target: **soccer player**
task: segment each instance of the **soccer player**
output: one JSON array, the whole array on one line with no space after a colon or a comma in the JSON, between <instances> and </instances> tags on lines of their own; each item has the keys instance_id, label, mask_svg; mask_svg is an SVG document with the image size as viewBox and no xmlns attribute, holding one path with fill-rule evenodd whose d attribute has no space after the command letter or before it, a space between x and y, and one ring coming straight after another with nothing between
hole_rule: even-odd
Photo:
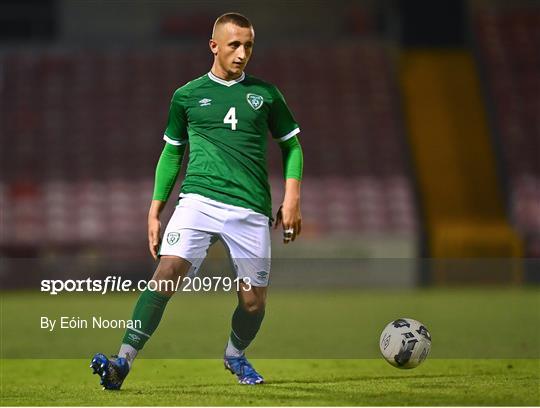
<instances>
[{"instance_id":1,"label":"soccer player","mask_svg":"<svg viewBox=\"0 0 540 408\"><path fill-rule=\"evenodd\" d=\"M282 95L275 86L247 74L244 70L252 54L254 43L254 28L247 18L237 13L227 13L216 19L209 45L214 57L211 71L179 88L172 97L164 139L166 143L157 165L153 198L148 217L149 252L160 262L152 278L160 289L159 281L176 281L189 274L196 274L209 246L219 239L230 253L235 273L239 281L238 304L232 316L232 325L224 356L224 367L236 375L240 384L261 384L263 379L246 358L244 352L256 336L264 316L270 267L270 252L271 200L266 161L268 130L282 150L285 184L285 195L276 216L274 227L283 226L283 243L293 242L301 230L300 192L303 164L302 150L297 135L300 130ZM141 329L127 329L118 355L110 359L98 352L92 360L91 367L101 378L104 389L119 389L128 373L136 356L156 329L174 289L169 286L159 290L142 292L135 306L132 319L141 321ZM187 172L181 188L180 200L167 226L160 246L160 216L178 176L184 152L188 142L190 146Z\"/></svg>"}]
</instances>

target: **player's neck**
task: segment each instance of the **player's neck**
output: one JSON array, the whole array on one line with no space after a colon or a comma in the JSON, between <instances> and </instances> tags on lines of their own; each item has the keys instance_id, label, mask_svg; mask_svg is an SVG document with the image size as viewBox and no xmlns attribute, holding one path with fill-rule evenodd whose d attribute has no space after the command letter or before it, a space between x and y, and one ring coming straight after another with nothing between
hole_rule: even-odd
<instances>
[{"instance_id":1,"label":"player's neck","mask_svg":"<svg viewBox=\"0 0 540 408\"><path fill-rule=\"evenodd\" d=\"M231 75L220 67L215 64L214 64L210 70L213 75L220 79L227 81L231 81L235 80L239 78L243 75L243 71L238 74Z\"/></svg>"}]
</instances>

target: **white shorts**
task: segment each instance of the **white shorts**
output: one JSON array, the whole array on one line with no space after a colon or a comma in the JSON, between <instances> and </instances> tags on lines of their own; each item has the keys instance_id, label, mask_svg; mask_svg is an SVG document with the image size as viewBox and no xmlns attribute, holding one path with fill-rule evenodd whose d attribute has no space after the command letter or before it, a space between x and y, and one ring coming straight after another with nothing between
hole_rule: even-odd
<instances>
[{"instance_id":1,"label":"white shorts","mask_svg":"<svg viewBox=\"0 0 540 408\"><path fill-rule=\"evenodd\" d=\"M193 276L197 273L210 245L219 240L223 243L231 258L236 276L241 279L248 278L252 286L264 287L268 285L271 261L271 251L269 218L252 210L219 202L196 194L181 194L181 198L166 228L160 250L160 256L166 255L177 256L187 260L192 264L189 275Z\"/></svg>"}]
</instances>

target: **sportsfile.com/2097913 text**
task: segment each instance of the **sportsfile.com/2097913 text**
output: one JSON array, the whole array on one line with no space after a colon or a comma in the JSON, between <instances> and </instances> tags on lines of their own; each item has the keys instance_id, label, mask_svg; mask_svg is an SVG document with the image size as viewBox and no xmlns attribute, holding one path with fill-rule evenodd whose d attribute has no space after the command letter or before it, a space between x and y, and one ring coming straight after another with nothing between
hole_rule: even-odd
<instances>
[{"instance_id":1,"label":"sportsfile.com/2097913 text","mask_svg":"<svg viewBox=\"0 0 540 408\"><path fill-rule=\"evenodd\" d=\"M151 291L172 291L197 292L201 291L205 292L251 290L251 283L249 278L235 278L216 276L208 277L180 277L176 280L169 280L151 281L142 280L134 281L117 276L108 276L103 279L94 279L90 278L73 280L45 279L41 281L41 292L46 292L53 296L63 292L91 292L103 294L111 292L128 292L143 291L147 289Z\"/></svg>"}]
</instances>

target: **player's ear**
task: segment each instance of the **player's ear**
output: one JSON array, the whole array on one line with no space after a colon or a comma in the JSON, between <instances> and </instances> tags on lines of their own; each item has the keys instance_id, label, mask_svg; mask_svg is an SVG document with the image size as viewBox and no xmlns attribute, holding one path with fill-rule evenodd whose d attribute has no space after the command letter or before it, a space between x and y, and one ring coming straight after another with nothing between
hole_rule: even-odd
<instances>
[{"instance_id":1,"label":"player's ear","mask_svg":"<svg viewBox=\"0 0 540 408\"><path fill-rule=\"evenodd\" d=\"M213 39L210 39L209 41L209 45L211 52L215 55L213 56L217 55L218 50L218 46L217 42Z\"/></svg>"}]
</instances>

